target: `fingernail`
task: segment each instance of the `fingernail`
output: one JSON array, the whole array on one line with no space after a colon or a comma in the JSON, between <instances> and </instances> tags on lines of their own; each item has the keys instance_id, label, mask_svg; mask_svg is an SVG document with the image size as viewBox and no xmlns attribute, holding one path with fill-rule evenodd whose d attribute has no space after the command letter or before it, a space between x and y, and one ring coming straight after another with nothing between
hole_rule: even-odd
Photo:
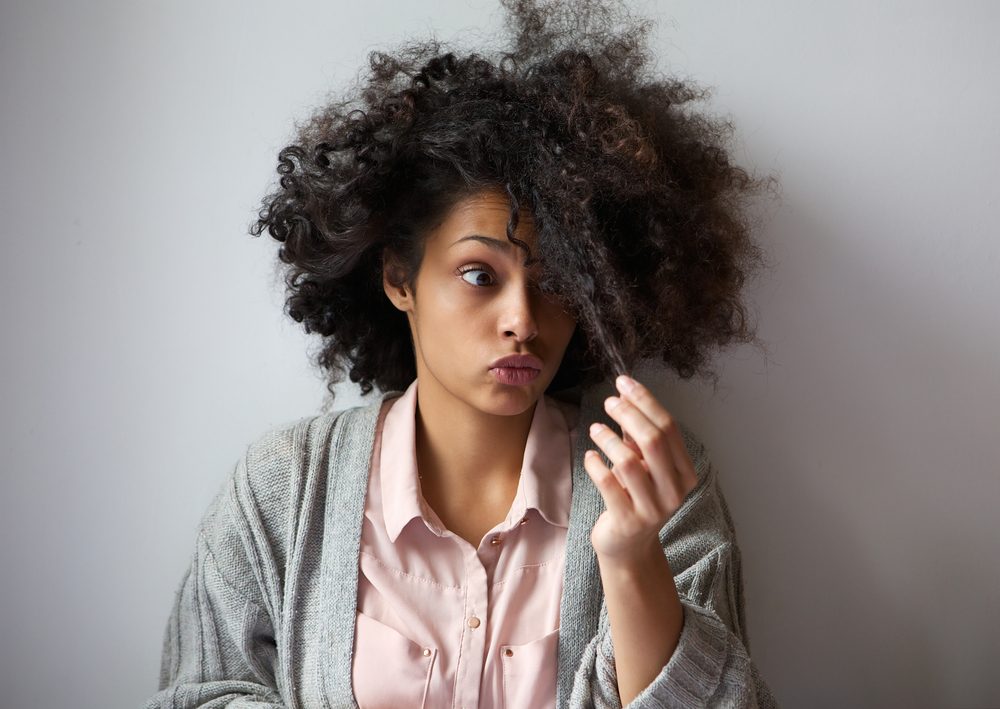
<instances>
[{"instance_id":1,"label":"fingernail","mask_svg":"<svg viewBox=\"0 0 1000 709\"><path fill-rule=\"evenodd\" d=\"M627 393L633 390L635 386L635 381L625 375L621 375L616 378L616 383L620 390Z\"/></svg>"}]
</instances>

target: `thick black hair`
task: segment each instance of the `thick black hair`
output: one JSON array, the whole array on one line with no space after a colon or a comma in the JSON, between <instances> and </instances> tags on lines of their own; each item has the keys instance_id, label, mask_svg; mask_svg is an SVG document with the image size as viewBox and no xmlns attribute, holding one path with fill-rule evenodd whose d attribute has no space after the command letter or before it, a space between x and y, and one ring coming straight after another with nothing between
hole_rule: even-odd
<instances>
[{"instance_id":1,"label":"thick black hair","mask_svg":"<svg viewBox=\"0 0 1000 709\"><path fill-rule=\"evenodd\" d=\"M287 314L324 339L316 363L328 372L329 393L345 372L364 392L405 388L417 374L407 318L390 303L382 288L383 249L399 256L411 287L421 263L424 237L459 199L488 188L508 195L511 212L506 236L513 241L520 209L531 212L544 272L539 286L564 300L579 323L549 392L595 382L654 357L685 378L714 373L707 367L712 349L734 342L756 342L740 290L762 264L764 253L754 241L746 207L751 196L776 180L755 178L733 163L726 147L733 123L690 110L688 104L708 97L708 89L650 72L646 36L651 24L600 0L503 0L508 47L485 53L445 49L437 39L405 42L393 52L371 51L368 72L349 93L317 108L278 156L279 185L266 197L250 232L257 237L265 229L282 244L278 253L285 272Z\"/></svg>"}]
</instances>

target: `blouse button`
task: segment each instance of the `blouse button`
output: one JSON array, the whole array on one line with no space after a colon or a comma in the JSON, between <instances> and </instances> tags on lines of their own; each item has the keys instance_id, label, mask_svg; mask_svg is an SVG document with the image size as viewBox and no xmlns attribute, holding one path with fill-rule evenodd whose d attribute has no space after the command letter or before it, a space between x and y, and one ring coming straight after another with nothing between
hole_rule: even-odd
<instances>
[{"instance_id":1,"label":"blouse button","mask_svg":"<svg viewBox=\"0 0 1000 709\"><path fill-rule=\"evenodd\" d=\"M471 616L468 620L468 625L473 628L479 627L480 623L480 619L475 616Z\"/></svg>"},{"instance_id":2,"label":"blouse button","mask_svg":"<svg viewBox=\"0 0 1000 709\"><path fill-rule=\"evenodd\" d=\"M427 648L424 648L423 651L423 656L425 656L426 657L431 655L431 650Z\"/></svg>"},{"instance_id":3,"label":"blouse button","mask_svg":"<svg viewBox=\"0 0 1000 709\"><path fill-rule=\"evenodd\" d=\"M491 544L494 545L499 545L501 542L501 538L499 535L495 536L491 539Z\"/></svg>"},{"instance_id":4,"label":"blouse button","mask_svg":"<svg viewBox=\"0 0 1000 709\"><path fill-rule=\"evenodd\" d=\"M504 651L504 655L508 657L512 656L513 655L513 651L509 648L505 648Z\"/></svg>"},{"instance_id":5,"label":"blouse button","mask_svg":"<svg viewBox=\"0 0 1000 709\"><path fill-rule=\"evenodd\" d=\"M528 520L527 519L526 517L519 522L520 527L526 524Z\"/></svg>"}]
</instances>

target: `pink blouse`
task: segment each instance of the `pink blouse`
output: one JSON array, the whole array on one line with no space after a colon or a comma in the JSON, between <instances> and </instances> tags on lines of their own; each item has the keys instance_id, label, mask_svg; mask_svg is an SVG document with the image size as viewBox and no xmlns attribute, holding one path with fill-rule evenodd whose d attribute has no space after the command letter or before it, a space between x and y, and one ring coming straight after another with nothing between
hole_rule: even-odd
<instances>
[{"instance_id":1,"label":"pink blouse","mask_svg":"<svg viewBox=\"0 0 1000 709\"><path fill-rule=\"evenodd\" d=\"M571 495L571 452L578 409L545 395L537 402L528 436L517 490L507 517L488 532L476 547L447 529L421 495L415 453L416 379L399 398L392 400L377 429L364 513L359 560L358 608L352 669L353 691L360 707L451 707L465 709L504 707L555 708L557 653L565 546Z\"/></svg>"}]
</instances>

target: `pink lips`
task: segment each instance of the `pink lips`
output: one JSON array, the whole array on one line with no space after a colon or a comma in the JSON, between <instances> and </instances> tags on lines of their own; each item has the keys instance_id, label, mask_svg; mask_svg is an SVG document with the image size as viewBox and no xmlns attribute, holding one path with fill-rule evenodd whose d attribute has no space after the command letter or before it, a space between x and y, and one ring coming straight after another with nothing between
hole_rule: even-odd
<instances>
[{"instance_id":1,"label":"pink lips","mask_svg":"<svg viewBox=\"0 0 1000 709\"><path fill-rule=\"evenodd\" d=\"M503 367L506 368L526 368L530 369L541 370L543 366L542 360L533 355L519 354L505 356L496 360L490 365L491 369Z\"/></svg>"},{"instance_id":2,"label":"pink lips","mask_svg":"<svg viewBox=\"0 0 1000 709\"><path fill-rule=\"evenodd\" d=\"M542 362L539 358L532 355L509 355L494 361L490 370L497 380L507 385L522 385L530 382L539 376L542 366Z\"/></svg>"}]
</instances>

